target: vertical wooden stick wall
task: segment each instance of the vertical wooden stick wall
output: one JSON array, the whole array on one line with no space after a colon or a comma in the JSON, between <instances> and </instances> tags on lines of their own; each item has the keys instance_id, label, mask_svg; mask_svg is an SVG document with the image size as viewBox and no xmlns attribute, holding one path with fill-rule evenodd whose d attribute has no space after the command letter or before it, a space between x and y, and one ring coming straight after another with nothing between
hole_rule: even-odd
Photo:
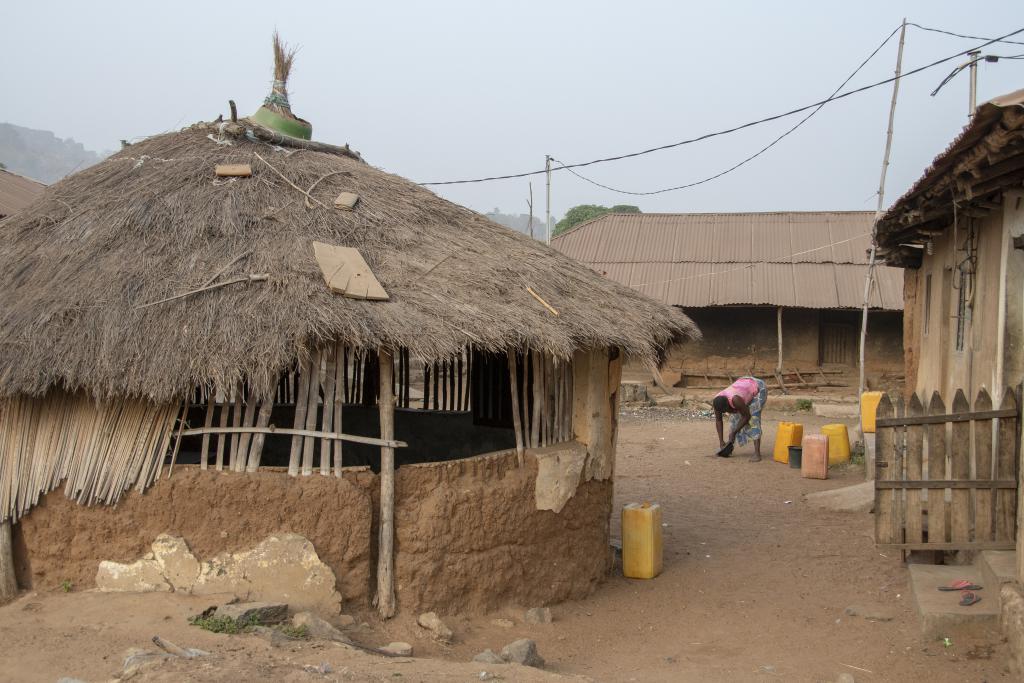
<instances>
[{"instance_id":1,"label":"vertical wooden stick wall","mask_svg":"<svg viewBox=\"0 0 1024 683\"><path fill-rule=\"evenodd\" d=\"M376 602L379 613L383 618L391 618L395 613L394 566L394 449L389 447L381 447L381 456L380 479L381 484L380 501L380 530L379 535ZM394 399L392 390L393 358L391 352L383 349L379 353L379 367L380 387L379 394L380 438L386 440L394 440Z\"/></svg>"}]
</instances>

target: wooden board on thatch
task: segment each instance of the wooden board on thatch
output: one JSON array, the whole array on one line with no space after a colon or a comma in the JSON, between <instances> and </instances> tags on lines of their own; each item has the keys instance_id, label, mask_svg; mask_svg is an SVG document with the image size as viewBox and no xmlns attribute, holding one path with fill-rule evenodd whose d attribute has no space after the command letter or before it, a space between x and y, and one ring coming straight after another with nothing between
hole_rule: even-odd
<instances>
[{"instance_id":1,"label":"wooden board on thatch","mask_svg":"<svg viewBox=\"0 0 1024 683\"><path fill-rule=\"evenodd\" d=\"M220 177L250 177L252 174L251 164L218 164L215 168L216 175Z\"/></svg>"},{"instance_id":2,"label":"wooden board on thatch","mask_svg":"<svg viewBox=\"0 0 1024 683\"><path fill-rule=\"evenodd\" d=\"M389 296L372 272L357 249L331 245L313 241L314 253L328 286L332 292L354 299L381 300L388 300Z\"/></svg>"},{"instance_id":3,"label":"wooden board on thatch","mask_svg":"<svg viewBox=\"0 0 1024 683\"><path fill-rule=\"evenodd\" d=\"M360 198L357 194L349 192L341 192L335 200L334 203L335 207L344 210L352 210Z\"/></svg>"}]
</instances>

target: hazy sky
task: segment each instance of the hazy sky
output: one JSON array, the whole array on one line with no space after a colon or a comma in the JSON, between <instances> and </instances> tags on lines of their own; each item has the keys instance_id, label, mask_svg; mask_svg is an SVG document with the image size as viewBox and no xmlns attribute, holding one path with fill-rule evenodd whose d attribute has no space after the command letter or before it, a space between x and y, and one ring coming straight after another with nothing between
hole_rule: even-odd
<instances>
[{"instance_id":1,"label":"hazy sky","mask_svg":"<svg viewBox=\"0 0 1024 683\"><path fill-rule=\"evenodd\" d=\"M293 111L312 122L316 140L350 144L374 165L419 182L480 177L542 168L545 153L568 163L624 153L685 139L812 103L827 96L902 20L974 35L994 37L1024 27L1024 4L1019 0L982 2L644 2L550 1L320 2L34 2L5 2L0 30L6 65L0 71L0 120L70 136L94 150L116 149L120 141L215 118L233 97L243 114L255 111L268 91L272 72L270 40L274 28L300 49L290 86ZM885 86L829 105L789 138L741 170L701 187L650 197L631 197L600 189L562 172L553 175L552 212L556 215L579 203L635 203L648 212L873 209L892 86ZM958 61L902 81L886 203L900 195L966 122L968 81L965 71L933 98L928 95ZM756 150L798 119L789 118L717 139L620 162L593 166L580 171L606 185L646 191L689 182L722 170ZM441 195L480 211L526 212L527 179L438 188ZM909 69L968 48L976 42L908 29L904 66ZM1024 87L1024 59L980 65L979 101ZM895 38L849 86L854 87L892 76L896 51ZM544 214L544 179L533 178L535 212ZM987 47L987 53L1024 54L1024 44Z\"/></svg>"}]
</instances>

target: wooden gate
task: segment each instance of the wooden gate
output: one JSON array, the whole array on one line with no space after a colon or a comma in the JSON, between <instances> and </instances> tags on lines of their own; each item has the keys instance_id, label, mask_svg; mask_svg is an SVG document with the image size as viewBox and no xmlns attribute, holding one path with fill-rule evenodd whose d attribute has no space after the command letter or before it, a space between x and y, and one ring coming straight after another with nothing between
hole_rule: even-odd
<instances>
[{"instance_id":1,"label":"wooden gate","mask_svg":"<svg viewBox=\"0 0 1024 683\"><path fill-rule=\"evenodd\" d=\"M979 392L972 410L962 390L957 390L949 414L938 392L933 395L926 410L915 393L905 405L901 398L895 406L886 395L877 409L876 436L875 535L877 545L906 550L960 550L1011 549L1015 548L1018 480L1020 402L1016 392L1006 391L999 409L994 409L990 395L984 389Z\"/></svg>"}]
</instances>

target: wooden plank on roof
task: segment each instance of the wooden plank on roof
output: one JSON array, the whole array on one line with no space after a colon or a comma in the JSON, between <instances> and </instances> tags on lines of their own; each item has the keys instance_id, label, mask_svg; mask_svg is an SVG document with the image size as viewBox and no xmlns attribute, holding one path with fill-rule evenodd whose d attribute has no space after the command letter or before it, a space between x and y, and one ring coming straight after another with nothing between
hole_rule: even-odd
<instances>
[{"instance_id":1,"label":"wooden plank on roof","mask_svg":"<svg viewBox=\"0 0 1024 683\"><path fill-rule=\"evenodd\" d=\"M389 296L372 272L359 252L355 248L337 246L313 241L314 254L324 276L326 283L332 292L354 299L379 300L389 300Z\"/></svg>"},{"instance_id":2,"label":"wooden plank on roof","mask_svg":"<svg viewBox=\"0 0 1024 683\"><path fill-rule=\"evenodd\" d=\"M350 192L341 192L335 200L334 203L335 207L344 210L352 210L360 198L357 194Z\"/></svg>"},{"instance_id":3,"label":"wooden plank on roof","mask_svg":"<svg viewBox=\"0 0 1024 683\"><path fill-rule=\"evenodd\" d=\"M250 177L252 174L251 164L218 164L215 168L216 175L220 177Z\"/></svg>"}]
</instances>

